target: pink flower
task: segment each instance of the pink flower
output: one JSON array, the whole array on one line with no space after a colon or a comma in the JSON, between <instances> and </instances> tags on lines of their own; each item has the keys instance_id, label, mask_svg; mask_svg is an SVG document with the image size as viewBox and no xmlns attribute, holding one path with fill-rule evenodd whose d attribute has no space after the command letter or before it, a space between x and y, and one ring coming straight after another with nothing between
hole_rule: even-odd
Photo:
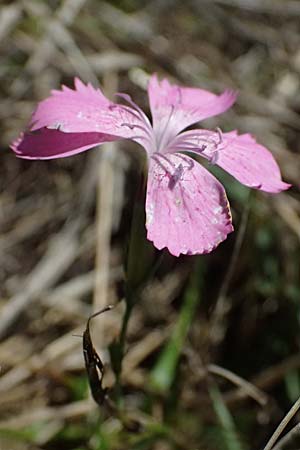
<instances>
[{"instance_id":1,"label":"pink flower","mask_svg":"<svg viewBox=\"0 0 300 450\"><path fill-rule=\"evenodd\" d=\"M39 103L30 123L30 131L23 134L12 146L17 156L29 159L47 159L70 156L107 142L125 138L135 141L145 149L149 164L146 204L146 219L147 237L159 249L167 248L171 254L178 256L182 254L201 254L210 252L233 231L229 205L224 188L206 169L184 153L192 152L223 168L244 185L275 194L290 187L281 180L280 171L271 153L248 134L240 135L235 131L223 133L218 129L213 131L202 129L182 131L201 120L222 113L232 106L237 96L232 91L226 91L219 96L204 90L172 85L165 79L160 82L154 74L150 79L148 90L152 119L152 123L140 108L125 94L118 94L128 105L113 103L107 99L99 89L94 89L90 84L84 85L79 79L75 79L75 90L63 86L61 91L52 91L52 96Z\"/></svg>"}]
</instances>

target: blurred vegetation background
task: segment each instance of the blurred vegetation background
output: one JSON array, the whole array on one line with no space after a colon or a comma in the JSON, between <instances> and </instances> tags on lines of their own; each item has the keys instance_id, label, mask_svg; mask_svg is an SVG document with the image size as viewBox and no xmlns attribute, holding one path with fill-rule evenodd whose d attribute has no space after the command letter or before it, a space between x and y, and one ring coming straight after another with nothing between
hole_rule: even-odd
<instances>
[{"instance_id":1,"label":"blurred vegetation background","mask_svg":"<svg viewBox=\"0 0 300 450\"><path fill-rule=\"evenodd\" d=\"M300 2L289 0L150 0L146 2L135 0L104 1L90 0L2 0L0 8L0 119L1 123L0 266L1 311L0 316L0 448L4 450L174 450L250 450L262 449L281 419L300 395L299 323L300 319L300 198L298 189L300 168ZM232 208L235 232L209 256L173 258L165 252L158 272L143 290L130 322L122 377L124 417L104 405L101 409L90 399L82 352L81 336L91 312L122 299L122 267L140 166L144 157L136 145L126 142L111 144L71 158L53 161L26 161L17 159L7 146L27 124L34 105L63 83L71 87L74 76L102 86L109 97L116 91L129 93L139 105L149 112L145 89L148 75L154 72L178 83L220 92L225 88L237 89L240 95L234 108L223 116L204 122L206 127L249 131L271 150L279 163L285 180L295 185L290 191L274 196L248 190L218 169L211 169L225 185ZM108 348L119 332L123 309L121 304L93 321L92 334L95 346L106 365L104 386L114 386ZM300 449L299 437L280 448ZM289 427L295 426L298 420L296 415Z\"/></svg>"}]
</instances>

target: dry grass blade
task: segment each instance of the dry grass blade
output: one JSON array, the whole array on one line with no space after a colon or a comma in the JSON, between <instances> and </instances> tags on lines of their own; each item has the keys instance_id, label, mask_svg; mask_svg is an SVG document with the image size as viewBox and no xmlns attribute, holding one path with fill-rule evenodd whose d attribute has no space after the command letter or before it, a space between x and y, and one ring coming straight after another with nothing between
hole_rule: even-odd
<instances>
[{"instance_id":1,"label":"dry grass blade","mask_svg":"<svg viewBox=\"0 0 300 450\"><path fill-rule=\"evenodd\" d=\"M212 0L213 3L226 6L231 6L254 12L259 13L265 13L273 15L296 17L300 17L300 4L296 1L285 1L283 5L280 1L277 2L273 0Z\"/></svg>"},{"instance_id":2,"label":"dry grass blade","mask_svg":"<svg viewBox=\"0 0 300 450\"><path fill-rule=\"evenodd\" d=\"M210 323L210 340L215 346L222 341L226 330L226 317L230 307L226 298L230 283L234 275L234 271L238 262L238 258L244 238L246 230L250 208L249 197L245 204L240 225L232 255L224 278L222 283Z\"/></svg>"},{"instance_id":3,"label":"dry grass blade","mask_svg":"<svg viewBox=\"0 0 300 450\"><path fill-rule=\"evenodd\" d=\"M252 382L257 388L265 390L269 390L275 385L281 382L287 373L293 370L300 368L300 356L297 354L291 357L286 359L278 364L272 366L253 377ZM228 392L225 396L226 403L232 404L236 402L245 398L245 393L240 389Z\"/></svg>"},{"instance_id":4,"label":"dry grass blade","mask_svg":"<svg viewBox=\"0 0 300 450\"><path fill-rule=\"evenodd\" d=\"M98 81L94 73L85 57L80 51L74 42L72 36L68 33L67 29L72 23L83 6L86 0L74 0L76 1L65 0L55 14L52 14L48 6L43 1L39 8L29 2L25 7L30 12L31 7L39 18L40 22L44 24L45 29L43 37L35 44L35 48L33 52L31 50L29 58L26 63L24 70L30 74L36 75L42 72L52 59L57 51L57 44L63 47L78 73L85 78L93 81L97 85ZM27 87L22 75L14 80L11 86L11 93L16 97L22 96Z\"/></svg>"},{"instance_id":5,"label":"dry grass blade","mask_svg":"<svg viewBox=\"0 0 300 450\"><path fill-rule=\"evenodd\" d=\"M54 237L50 243L47 251L44 256L37 264L32 272L25 281L23 289L2 308L0 322L0 337L3 337L8 329L19 316L33 301L37 299L40 294L50 288L58 280L71 264L77 256L79 245L76 232L79 223L74 223L67 227L58 235Z\"/></svg>"},{"instance_id":6,"label":"dry grass blade","mask_svg":"<svg viewBox=\"0 0 300 450\"><path fill-rule=\"evenodd\" d=\"M144 15L139 13L130 15L117 8L108 2L101 1L100 20L104 22L107 26L111 27L111 31L112 31L116 34L115 38L118 39L122 36L122 40L129 40L146 41L153 36L153 31L149 21L148 17Z\"/></svg>"},{"instance_id":7,"label":"dry grass blade","mask_svg":"<svg viewBox=\"0 0 300 450\"><path fill-rule=\"evenodd\" d=\"M300 425L299 423L286 434L273 448L273 450L283 450L288 444L292 443L292 442L295 438L300 436Z\"/></svg>"},{"instance_id":8,"label":"dry grass blade","mask_svg":"<svg viewBox=\"0 0 300 450\"><path fill-rule=\"evenodd\" d=\"M264 448L264 450L272 450L276 442L288 424L298 411L300 408L300 397L294 404L290 410L283 419L271 437L267 444Z\"/></svg>"},{"instance_id":9,"label":"dry grass blade","mask_svg":"<svg viewBox=\"0 0 300 450\"><path fill-rule=\"evenodd\" d=\"M169 334L171 330L154 330L148 334L139 342L136 345L132 346L126 354L124 360L123 377L129 379L132 371L139 366L139 364L161 346Z\"/></svg>"},{"instance_id":10,"label":"dry grass blade","mask_svg":"<svg viewBox=\"0 0 300 450\"><path fill-rule=\"evenodd\" d=\"M74 402L62 407L49 407L37 408L31 412L28 411L10 419L1 421L0 424L0 429L18 429L29 426L33 423L37 422L37 423L45 421L55 421L59 420L62 421L66 419L75 419L85 415L92 411L96 409L96 405L92 403L87 400L82 401Z\"/></svg>"},{"instance_id":11,"label":"dry grass blade","mask_svg":"<svg viewBox=\"0 0 300 450\"><path fill-rule=\"evenodd\" d=\"M7 6L5 6L0 9L0 42L5 39L10 32L16 25L19 21L21 17L22 9L21 11L21 6L17 4L15 5L11 4L13 5Z\"/></svg>"},{"instance_id":12,"label":"dry grass blade","mask_svg":"<svg viewBox=\"0 0 300 450\"><path fill-rule=\"evenodd\" d=\"M111 253L111 239L113 227L116 191L117 188L116 175L114 168L114 162L116 157L117 147L118 143L106 143L101 150L101 159L97 158L97 163L99 168L97 193L96 230L96 250L95 273L95 278L93 302L93 310L97 311L106 307L110 301L109 296L109 280ZM111 73L105 77L105 92L110 97L117 91L118 81L117 74ZM100 321L94 321L93 326L97 331L97 345L102 347L104 337L107 333L107 325L103 320L100 327Z\"/></svg>"},{"instance_id":13,"label":"dry grass blade","mask_svg":"<svg viewBox=\"0 0 300 450\"><path fill-rule=\"evenodd\" d=\"M93 69L97 74L102 74L115 72L120 71L128 70L136 66L141 66L144 62L144 58L137 54L132 53L128 53L115 50L103 52L100 54L92 54L87 56L87 60Z\"/></svg>"},{"instance_id":14,"label":"dry grass blade","mask_svg":"<svg viewBox=\"0 0 300 450\"><path fill-rule=\"evenodd\" d=\"M172 388L164 395L156 395L149 381L151 371L174 323L180 315L182 301L187 291L187 278L196 256L171 257L165 249L162 264L143 292L130 320L122 376L124 413L136 418L137 432L127 429L117 413L105 407L98 413L94 404L85 398L87 390L81 339L87 319L92 311L117 302L116 293L121 296L120 284L134 187L132 174L140 161L139 146L126 140L107 146L71 157L50 161L26 161L16 158L7 148L10 141L24 129L37 102L62 84L71 88L74 76L80 76L85 82L100 83L105 95L118 102L111 94L115 91L128 92L150 117L147 87L150 72L177 84L206 89L219 95L226 87L239 91L237 104L224 114L213 117L200 124L200 128L230 130L253 134L260 143L271 150L282 171L284 180L298 186L300 166L299 147L300 102L299 1L263 0L152 0L146 4L137 1L55 0L3 0L0 7L0 119L1 123L0 208L0 335L7 338L0 343L0 448L18 450L101 447L100 437L115 448L129 447L162 450L177 448L195 449L238 448L249 442L252 450L262 448L275 427L271 420L287 404L289 395L299 396L299 297L300 200L297 189L274 196L256 192L251 201L251 216L246 230L246 210L235 233L209 255L198 256L203 265L199 273L203 302L196 308L192 323L187 326L188 337L172 376ZM115 375L107 363L109 343L118 338L123 301L113 311L92 322L91 338L105 365L104 385L114 399ZM211 172L225 185L235 218L247 201L239 184L214 167ZM275 443L271 450L284 450L299 441L299 425L290 431L294 418ZM217 380L227 390L210 398L208 387ZM173 125L173 110L168 112L168 124ZM167 201L162 207L166 215L171 205ZM244 169L254 166L245 161ZM219 414L219 421L213 410L214 405ZM229 250L235 241L234 253Z\"/></svg>"},{"instance_id":15,"label":"dry grass blade","mask_svg":"<svg viewBox=\"0 0 300 450\"><path fill-rule=\"evenodd\" d=\"M85 56L81 51L74 40L71 33L59 21L55 20L50 24L48 26L48 32L51 39L57 46L63 50L70 63L74 73L78 74L83 80L91 81L94 86L98 86L98 80L93 69L88 60Z\"/></svg>"},{"instance_id":16,"label":"dry grass blade","mask_svg":"<svg viewBox=\"0 0 300 450\"><path fill-rule=\"evenodd\" d=\"M263 392L251 383L245 380L241 377L228 370L218 366L214 364L209 364L207 370L211 373L220 376L228 380L232 383L235 384L241 388L245 395L247 395L252 398L262 406L266 405L268 401L268 398L264 392Z\"/></svg>"},{"instance_id":17,"label":"dry grass blade","mask_svg":"<svg viewBox=\"0 0 300 450\"><path fill-rule=\"evenodd\" d=\"M285 195L280 198L276 199L273 203L276 210L283 220L287 225L297 236L300 240L300 219L288 195Z\"/></svg>"}]
</instances>

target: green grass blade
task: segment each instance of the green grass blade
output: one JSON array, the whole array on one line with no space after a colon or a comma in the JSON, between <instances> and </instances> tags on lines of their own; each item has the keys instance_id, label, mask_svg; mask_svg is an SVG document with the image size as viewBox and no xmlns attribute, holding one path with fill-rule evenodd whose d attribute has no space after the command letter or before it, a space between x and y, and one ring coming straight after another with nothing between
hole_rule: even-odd
<instances>
[{"instance_id":1,"label":"green grass blade","mask_svg":"<svg viewBox=\"0 0 300 450\"><path fill-rule=\"evenodd\" d=\"M179 317L169 341L164 348L150 376L150 383L154 389L160 392L165 392L170 388L174 380L177 366L184 344L188 332L194 317L195 311L200 299L200 295L202 276L202 267L197 264L196 269L191 277L190 282L184 296L183 303L179 315Z\"/></svg>"},{"instance_id":2,"label":"green grass blade","mask_svg":"<svg viewBox=\"0 0 300 450\"><path fill-rule=\"evenodd\" d=\"M213 406L215 412L218 418L218 420L223 432L224 442L224 447L228 450L245 450L245 447L241 444L240 438L238 434L232 417L226 405L223 400L221 393L216 385L211 385L209 391Z\"/></svg>"}]
</instances>

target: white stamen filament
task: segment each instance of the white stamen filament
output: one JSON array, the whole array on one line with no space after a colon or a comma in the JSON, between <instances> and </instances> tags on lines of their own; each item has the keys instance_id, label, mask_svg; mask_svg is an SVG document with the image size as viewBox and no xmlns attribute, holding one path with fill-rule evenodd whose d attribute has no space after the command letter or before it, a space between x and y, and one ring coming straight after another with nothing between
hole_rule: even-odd
<instances>
[{"instance_id":1,"label":"white stamen filament","mask_svg":"<svg viewBox=\"0 0 300 450\"><path fill-rule=\"evenodd\" d=\"M130 112L137 117L141 118L146 125L147 123L148 128L152 130L152 126L149 119L148 118L141 108L134 102L132 100L130 96L126 94L118 93L115 95L117 96L124 99L127 103L129 103L132 107L138 114L138 115L133 114L133 113L132 109L127 107L128 112ZM119 105L121 106L125 108L126 108L126 105Z\"/></svg>"},{"instance_id":2,"label":"white stamen filament","mask_svg":"<svg viewBox=\"0 0 300 450\"><path fill-rule=\"evenodd\" d=\"M168 118L161 133L159 137L157 133L156 134L156 140L157 150L158 152L161 151L164 146L164 139L167 133L166 133L168 128L175 109L174 105L169 105L171 106L171 110L169 114Z\"/></svg>"},{"instance_id":3,"label":"white stamen filament","mask_svg":"<svg viewBox=\"0 0 300 450\"><path fill-rule=\"evenodd\" d=\"M131 129L138 128L143 131L146 135L134 136L133 135L132 139L147 139L149 145L148 152L152 152L155 145L155 141L153 129L151 124L147 116L137 104L133 102L130 96L126 94L118 93L116 95L123 99L131 105L131 108L125 105L117 105L122 108L129 113L134 117L140 121L142 121L143 125L138 124L122 123L121 126L127 126Z\"/></svg>"},{"instance_id":4,"label":"white stamen filament","mask_svg":"<svg viewBox=\"0 0 300 450\"><path fill-rule=\"evenodd\" d=\"M177 136L169 145L165 150L166 153L170 152L185 151L198 152L199 154L203 154L209 158L211 163L215 164L218 158L218 152L224 148L222 145L223 141L223 136L221 128L217 128L214 135L211 134L211 131L206 130L202 130L196 133L192 133L192 132L187 135ZM209 156L210 152L211 154L210 159Z\"/></svg>"},{"instance_id":5,"label":"white stamen filament","mask_svg":"<svg viewBox=\"0 0 300 450\"><path fill-rule=\"evenodd\" d=\"M125 123L121 123L121 126L125 126L133 130L135 128L141 129L143 131L150 137L151 136L152 138L152 132L142 125L137 124L133 124L124 122Z\"/></svg>"}]
</instances>

